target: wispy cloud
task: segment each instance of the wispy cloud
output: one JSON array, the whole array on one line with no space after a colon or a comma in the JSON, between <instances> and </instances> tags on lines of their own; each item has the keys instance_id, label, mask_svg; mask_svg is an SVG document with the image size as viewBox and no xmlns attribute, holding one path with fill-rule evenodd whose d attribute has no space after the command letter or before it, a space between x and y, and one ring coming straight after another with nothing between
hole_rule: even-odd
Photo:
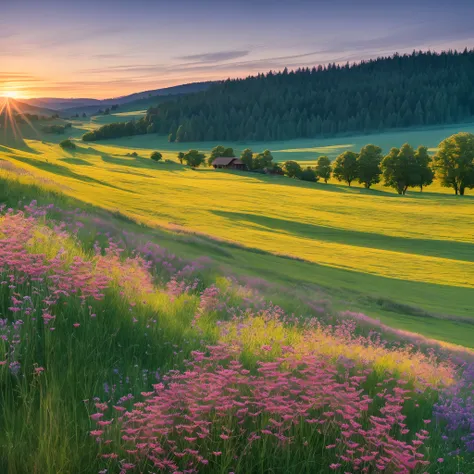
<instances>
[{"instance_id":1,"label":"wispy cloud","mask_svg":"<svg viewBox=\"0 0 474 474\"><path fill-rule=\"evenodd\" d=\"M10 72L12 73L4 72L0 72L0 83L6 83L19 82L24 83L28 82L29 83L40 82L42 80L35 76L28 74L16 72Z\"/></svg>"},{"instance_id":2,"label":"wispy cloud","mask_svg":"<svg viewBox=\"0 0 474 474\"><path fill-rule=\"evenodd\" d=\"M177 59L188 61L195 63L216 63L228 61L238 59L246 56L251 52L247 50L232 50L230 51L223 51L197 54L181 56L177 57Z\"/></svg>"}]
</instances>

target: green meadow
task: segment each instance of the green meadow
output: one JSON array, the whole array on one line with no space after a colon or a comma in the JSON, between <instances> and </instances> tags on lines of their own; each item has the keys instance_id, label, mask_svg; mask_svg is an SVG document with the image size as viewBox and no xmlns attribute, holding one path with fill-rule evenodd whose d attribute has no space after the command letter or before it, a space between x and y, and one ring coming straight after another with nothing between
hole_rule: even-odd
<instances>
[{"instance_id":1,"label":"green meadow","mask_svg":"<svg viewBox=\"0 0 474 474\"><path fill-rule=\"evenodd\" d=\"M217 143L168 143L165 137L148 135L87 144L80 141L83 132L107 123L139 117L142 112L131 112L74 121L70 135L76 139L77 150L63 151L57 144L66 136L41 134L25 130L26 147L21 150L0 146L0 160L6 160L81 202L123 214L135 222L123 225L140 226L173 251L188 257L210 256L217 268L226 268L237 274L256 276L284 286L296 295L319 294L337 308L364 312L394 327L417 332L436 339L473 347L474 299L474 235L472 231L474 196L459 197L435 183L422 193L412 189L403 197L380 185L371 190L346 186L336 182L312 184L281 177L242 172L217 171L209 168L193 170L177 163L176 152L194 148L207 152ZM277 161L293 160L311 163L324 153L332 158L346 150L358 150L367 143L379 145L386 151L407 141L414 146L427 145L433 150L442 139L458 131L474 131L474 124L459 126L348 137L267 143L225 143L239 152L248 146L257 152L269 147ZM155 164L149 157L153 150L163 152L163 161ZM137 157L126 155L136 151Z\"/></svg>"}]
</instances>

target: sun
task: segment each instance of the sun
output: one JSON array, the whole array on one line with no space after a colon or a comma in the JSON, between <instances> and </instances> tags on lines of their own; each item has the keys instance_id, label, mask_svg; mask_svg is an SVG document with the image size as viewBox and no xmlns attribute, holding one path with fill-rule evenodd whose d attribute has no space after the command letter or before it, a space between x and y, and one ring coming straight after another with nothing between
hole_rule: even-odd
<instances>
[{"instance_id":1,"label":"sun","mask_svg":"<svg viewBox=\"0 0 474 474\"><path fill-rule=\"evenodd\" d=\"M8 90L10 91L5 91L1 94L5 97L8 98L15 99L19 97L19 93L16 91Z\"/></svg>"}]
</instances>

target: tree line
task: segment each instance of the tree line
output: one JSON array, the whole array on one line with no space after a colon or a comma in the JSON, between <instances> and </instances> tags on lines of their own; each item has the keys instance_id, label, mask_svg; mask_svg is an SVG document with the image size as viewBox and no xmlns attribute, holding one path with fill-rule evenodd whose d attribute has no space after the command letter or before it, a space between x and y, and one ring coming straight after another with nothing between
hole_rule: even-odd
<instances>
[{"instance_id":1,"label":"tree line","mask_svg":"<svg viewBox=\"0 0 474 474\"><path fill-rule=\"evenodd\" d=\"M302 167L298 162L290 160L280 164L274 162L272 153L268 150L256 154L249 148L242 151L240 158L248 171L271 174L279 174L305 181L316 182L321 180L327 183L332 177L351 186L356 180L367 189L383 180L384 186L391 187L403 196L409 188L419 188L421 192L425 186L429 186L436 177L444 187L452 188L456 195L464 195L466 189L474 189L474 134L460 132L447 138L441 142L435 155L431 157L426 146L420 146L415 150L408 142L399 148L394 147L384 156L381 147L371 144L366 145L358 152L346 151L337 156L333 163L327 156L319 156L316 166ZM217 157L236 157L233 148L220 145L212 149L209 157L197 150L190 150L186 153L182 152L178 153L178 161L195 168L207 163L210 167ZM158 158L151 156L156 162L162 157L156 151Z\"/></svg>"},{"instance_id":2,"label":"tree line","mask_svg":"<svg viewBox=\"0 0 474 474\"><path fill-rule=\"evenodd\" d=\"M146 116L139 120L121 124L109 124L86 134L84 139L89 141L150 133L168 135L170 141L261 140L265 141L374 132L403 127L456 123L471 119L474 115L474 49L461 52L451 51L441 53L427 52L414 52L409 55L395 55L354 64L323 66L262 74L244 79L227 80L215 84L205 91L171 98L148 110Z\"/></svg>"}]
</instances>

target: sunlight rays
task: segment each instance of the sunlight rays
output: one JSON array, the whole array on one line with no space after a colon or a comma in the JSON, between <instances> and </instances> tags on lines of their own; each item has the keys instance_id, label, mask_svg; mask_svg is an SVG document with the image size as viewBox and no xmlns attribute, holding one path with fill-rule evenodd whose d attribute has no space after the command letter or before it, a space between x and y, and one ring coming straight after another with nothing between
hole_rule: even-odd
<instances>
[{"instance_id":1,"label":"sunlight rays","mask_svg":"<svg viewBox=\"0 0 474 474\"><path fill-rule=\"evenodd\" d=\"M16 118L20 115L22 119L39 138L40 135L38 131L25 113L24 114L12 97L4 96L6 97L0 98L0 130L2 131L3 139L7 144L13 139L13 143L17 144L18 143L23 144L23 134Z\"/></svg>"}]
</instances>

